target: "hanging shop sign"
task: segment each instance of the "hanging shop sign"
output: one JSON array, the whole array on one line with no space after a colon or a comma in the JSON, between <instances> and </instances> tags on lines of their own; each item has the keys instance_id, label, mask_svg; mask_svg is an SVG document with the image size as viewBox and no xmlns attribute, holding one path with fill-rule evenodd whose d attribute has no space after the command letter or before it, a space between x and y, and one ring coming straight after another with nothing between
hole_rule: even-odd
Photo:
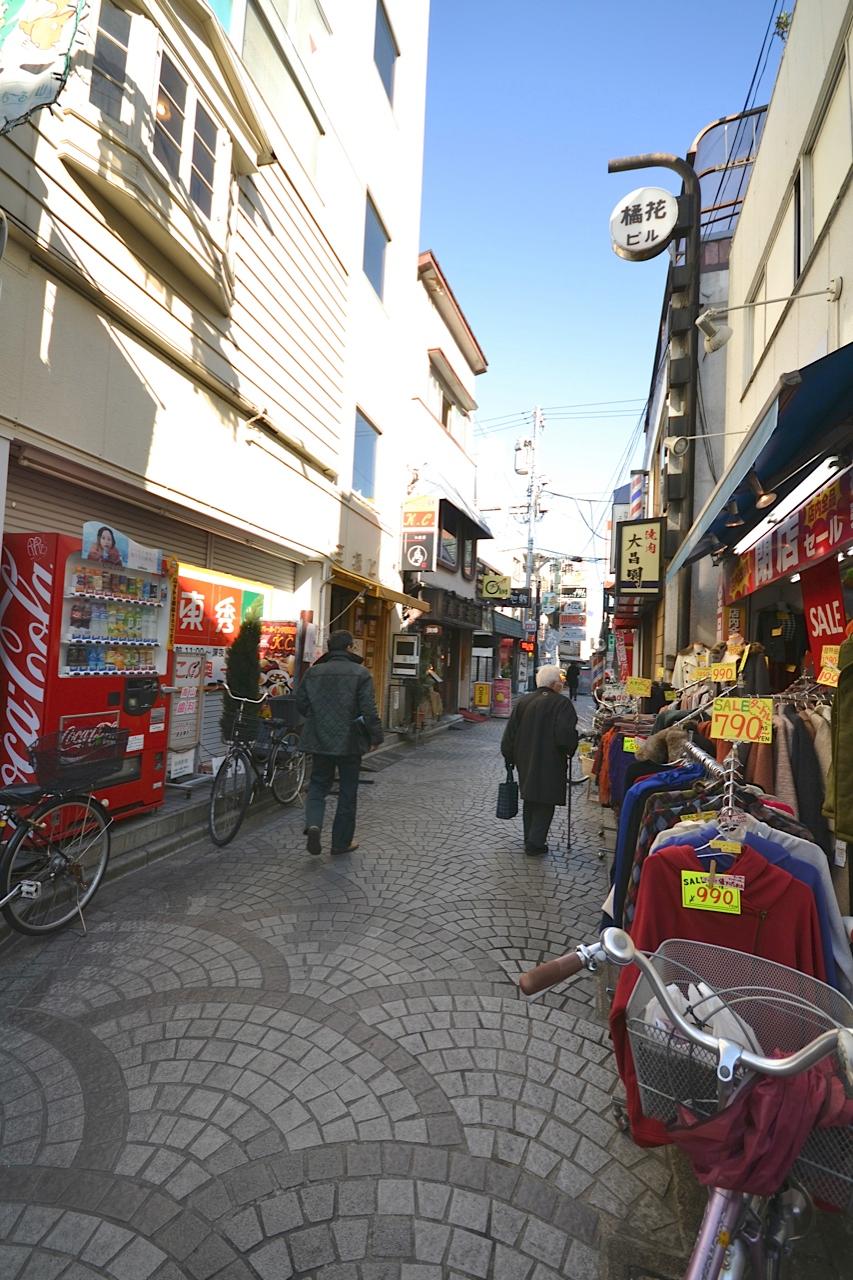
<instances>
[{"instance_id":1,"label":"hanging shop sign","mask_svg":"<svg viewBox=\"0 0 853 1280\"><path fill-rule=\"evenodd\" d=\"M714 700L710 737L715 740L756 743L772 743L773 698L741 697L722 697Z\"/></svg>"},{"instance_id":2,"label":"hanging shop sign","mask_svg":"<svg viewBox=\"0 0 853 1280\"><path fill-rule=\"evenodd\" d=\"M658 255L666 248L673 236L678 220L678 202L676 197L666 189L654 187L641 187L630 192L614 208L610 218L610 232L613 251L622 258L634 261L643 261Z\"/></svg>"},{"instance_id":3,"label":"hanging shop sign","mask_svg":"<svg viewBox=\"0 0 853 1280\"><path fill-rule=\"evenodd\" d=\"M269 609L272 597L272 588L263 584L248 582L181 564L178 570L174 638L174 644L215 648L228 648L239 633L241 623L251 611L261 617Z\"/></svg>"},{"instance_id":4,"label":"hanging shop sign","mask_svg":"<svg viewBox=\"0 0 853 1280\"><path fill-rule=\"evenodd\" d=\"M733 562L726 575L726 602L731 603L781 579L814 566L853 540L853 483L848 470L828 483L801 507L776 525L751 548Z\"/></svg>"},{"instance_id":5,"label":"hanging shop sign","mask_svg":"<svg viewBox=\"0 0 853 1280\"><path fill-rule=\"evenodd\" d=\"M10 0L0 6L0 136L26 121L34 112L56 102L65 85L71 65L71 52L84 6L81 0L65 0L61 3L44 4L41 0Z\"/></svg>"},{"instance_id":6,"label":"hanging shop sign","mask_svg":"<svg viewBox=\"0 0 853 1280\"><path fill-rule=\"evenodd\" d=\"M402 568L406 571L432 572L436 568L440 498L430 495L410 497L404 501L402 511Z\"/></svg>"},{"instance_id":7,"label":"hanging shop sign","mask_svg":"<svg viewBox=\"0 0 853 1280\"><path fill-rule=\"evenodd\" d=\"M478 595L479 599L484 602L492 602L504 608L530 608L531 593L529 588L512 586L509 577L501 575L484 575ZM503 594L498 594L497 590L492 589L492 580L504 584L499 588Z\"/></svg>"},{"instance_id":8,"label":"hanging shop sign","mask_svg":"<svg viewBox=\"0 0 853 1280\"><path fill-rule=\"evenodd\" d=\"M802 572L800 585L803 599L805 622L815 671L820 671L825 664L822 655L825 647L838 646L844 641L846 624L845 604L838 561L834 555L821 563Z\"/></svg>"},{"instance_id":9,"label":"hanging shop sign","mask_svg":"<svg viewBox=\"0 0 853 1280\"><path fill-rule=\"evenodd\" d=\"M662 590L663 518L621 522L617 527L617 567L614 591L617 596L631 595L649 598L660 596Z\"/></svg>"},{"instance_id":10,"label":"hanging shop sign","mask_svg":"<svg viewBox=\"0 0 853 1280\"><path fill-rule=\"evenodd\" d=\"M512 585L510 576L490 573L484 573L482 579L481 597L486 600L496 600L505 601L511 593Z\"/></svg>"}]
</instances>

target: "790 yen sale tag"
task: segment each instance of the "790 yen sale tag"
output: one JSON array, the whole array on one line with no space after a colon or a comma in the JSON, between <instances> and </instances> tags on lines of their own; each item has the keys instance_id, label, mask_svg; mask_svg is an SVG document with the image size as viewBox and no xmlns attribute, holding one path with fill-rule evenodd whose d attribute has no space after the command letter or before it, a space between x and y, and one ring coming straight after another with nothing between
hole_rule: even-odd
<instances>
[{"instance_id":1,"label":"790 yen sale tag","mask_svg":"<svg viewBox=\"0 0 853 1280\"><path fill-rule=\"evenodd\" d=\"M772 739L772 727L773 705L772 698L742 697L725 697L714 700L710 737L715 740L742 741L753 743L770 743Z\"/></svg>"}]
</instances>

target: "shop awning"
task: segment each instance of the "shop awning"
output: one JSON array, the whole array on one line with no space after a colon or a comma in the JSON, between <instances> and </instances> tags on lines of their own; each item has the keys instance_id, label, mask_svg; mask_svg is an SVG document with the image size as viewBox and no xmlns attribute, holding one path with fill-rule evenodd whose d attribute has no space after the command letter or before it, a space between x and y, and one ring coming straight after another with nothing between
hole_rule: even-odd
<instances>
[{"instance_id":1,"label":"shop awning","mask_svg":"<svg viewBox=\"0 0 853 1280\"><path fill-rule=\"evenodd\" d=\"M479 539L491 539L493 535L483 518L446 477L430 468L421 474L418 481L418 492L435 496L445 500L458 510L474 529Z\"/></svg>"},{"instance_id":2,"label":"shop awning","mask_svg":"<svg viewBox=\"0 0 853 1280\"><path fill-rule=\"evenodd\" d=\"M332 579L335 584L358 593L363 592L423 613L429 613L431 608L429 602L394 589L372 579L335 567L332 572Z\"/></svg>"},{"instance_id":3,"label":"shop awning","mask_svg":"<svg viewBox=\"0 0 853 1280\"><path fill-rule=\"evenodd\" d=\"M522 639L525 634L524 627L521 620L496 611L493 614L493 624L494 634L501 636Z\"/></svg>"},{"instance_id":4,"label":"shop awning","mask_svg":"<svg viewBox=\"0 0 853 1280\"><path fill-rule=\"evenodd\" d=\"M769 400L744 439L733 460L706 503L667 570L666 579L670 582L685 564L711 552L718 543L735 545L769 513L755 508L756 497L746 478L753 469L765 490L773 490L782 498L804 479L808 465L819 461L853 439L853 343L792 373L783 375ZM725 525L728 505L735 500L743 524L732 530Z\"/></svg>"}]
</instances>

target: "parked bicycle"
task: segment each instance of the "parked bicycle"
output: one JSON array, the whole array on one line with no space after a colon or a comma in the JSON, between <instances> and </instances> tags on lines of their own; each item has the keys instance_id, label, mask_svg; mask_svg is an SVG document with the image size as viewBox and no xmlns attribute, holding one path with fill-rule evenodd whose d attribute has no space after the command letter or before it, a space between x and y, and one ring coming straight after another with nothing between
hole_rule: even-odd
<instances>
[{"instance_id":1,"label":"parked bicycle","mask_svg":"<svg viewBox=\"0 0 853 1280\"><path fill-rule=\"evenodd\" d=\"M56 931L77 917L86 931L83 910L92 900L103 879L109 861L111 816L91 792L121 770L129 736L128 731L104 724L84 744L69 742L67 735L55 733L36 739L29 754L37 782L0 789L0 829L12 828L0 855L0 908L7 923L18 932L38 936Z\"/></svg>"},{"instance_id":2,"label":"parked bicycle","mask_svg":"<svg viewBox=\"0 0 853 1280\"><path fill-rule=\"evenodd\" d=\"M227 845L237 834L252 800L262 788L268 788L281 805L290 805L299 797L305 781L306 757L299 749L298 736L284 720L277 719L277 713L287 710L288 699L272 700L273 719L260 719L256 711L268 698L266 691L256 699L235 696L226 683L225 692L235 706L226 754L216 774L209 804L209 831L212 842L221 847Z\"/></svg>"},{"instance_id":3,"label":"parked bicycle","mask_svg":"<svg viewBox=\"0 0 853 1280\"><path fill-rule=\"evenodd\" d=\"M530 997L561 983L584 968L594 973L605 959L618 966L636 965L641 974L627 1005L627 1028L644 1115L670 1125L680 1121L679 1107L684 1106L701 1120L723 1111L756 1077L791 1078L835 1055L833 1066L853 1099L853 1005L831 987L783 965L718 946L682 940L668 940L650 957L639 951L624 931L611 927L598 941L520 975L519 986ZM787 1180L768 1196L710 1186L707 1205L684 1280L777 1280L795 1241L805 1235L814 1212L812 1199L850 1214L853 1209L853 1127L836 1122L836 1127L815 1127L803 1146ZM762 1050L787 1056L765 1057ZM722 1029L713 1023L722 1014Z\"/></svg>"}]
</instances>

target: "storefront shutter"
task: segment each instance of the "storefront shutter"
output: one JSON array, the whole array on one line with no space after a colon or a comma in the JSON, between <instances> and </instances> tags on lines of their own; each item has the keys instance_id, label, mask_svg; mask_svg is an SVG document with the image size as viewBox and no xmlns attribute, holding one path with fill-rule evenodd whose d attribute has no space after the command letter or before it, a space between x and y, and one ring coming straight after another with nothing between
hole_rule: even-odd
<instances>
[{"instance_id":1,"label":"storefront shutter","mask_svg":"<svg viewBox=\"0 0 853 1280\"><path fill-rule=\"evenodd\" d=\"M207 553L208 534L182 522L124 501L109 494L78 486L34 470L13 464L9 471L5 520L5 529L10 532L53 531L80 537L84 522L94 520L113 525L142 545L159 548L185 562L204 565Z\"/></svg>"},{"instance_id":2,"label":"storefront shutter","mask_svg":"<svg viewBox=\"0 0 853 1280\"><path fill-rule=\"evenodd\" d=\"M211 564L207 567L231 576L265 584L284 591L293 591L295 587L295 565L290 561L241 543L215 536L212 539Z\"/></svg>"}]
</instances>

